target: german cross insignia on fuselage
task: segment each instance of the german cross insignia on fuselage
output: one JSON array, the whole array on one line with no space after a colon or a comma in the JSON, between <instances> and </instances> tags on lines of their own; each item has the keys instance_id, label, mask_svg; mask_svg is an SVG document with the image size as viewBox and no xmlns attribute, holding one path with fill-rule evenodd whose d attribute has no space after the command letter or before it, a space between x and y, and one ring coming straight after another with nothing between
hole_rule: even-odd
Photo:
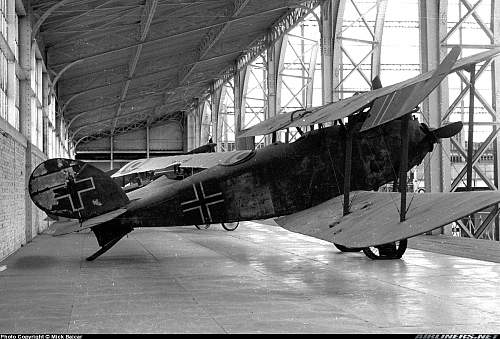
<instances>
[{"instance_id":1,"label":"german cross insignia on fuselage","mask_svg":"<svg viewBox=\"0 0 500 339\"><path fill-rule=\"evenodd\" d=\"M192 184L192 191L195 195L191 194L189 198L181 203L182 211L187 219L191 220L196 223L210 223L220 214L220 210L224 201L223 195L220 190L207 190L207 186L201 182Z\"/></svg>"}]
</instances>

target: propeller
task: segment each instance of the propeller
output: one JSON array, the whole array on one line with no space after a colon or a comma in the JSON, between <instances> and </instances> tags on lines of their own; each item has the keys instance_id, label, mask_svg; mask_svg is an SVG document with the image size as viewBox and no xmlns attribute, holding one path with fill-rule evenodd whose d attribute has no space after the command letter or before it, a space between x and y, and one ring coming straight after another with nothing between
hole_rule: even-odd
<instances>
[{"instance_id":1,"label":"propeller","mask_svg":"<svg viewBox=\"0 0 500 339\"><path fill-rule=\"evenodd\" d=\"M440 143L440 139L449 138L459 133L463 126L463 122L457 121L459 122L454 122L441 127L436 129L430 128L425 124L422 123L421 126L427 135L426 139L432 143L430 144Z\"/></svg>"},{"instance_id":2,"label":"propeller","mask_svg":"<svg viewBox=\"0 0 500 339\"><path fill-rule=\"evenodd\" d=\"M459 133L463 126L463 124L461 121L457 121L446 125L436 129L430 129L430 131L435 137L440 139L445 138L449 138Z\"/></svg>"}]
</instances>

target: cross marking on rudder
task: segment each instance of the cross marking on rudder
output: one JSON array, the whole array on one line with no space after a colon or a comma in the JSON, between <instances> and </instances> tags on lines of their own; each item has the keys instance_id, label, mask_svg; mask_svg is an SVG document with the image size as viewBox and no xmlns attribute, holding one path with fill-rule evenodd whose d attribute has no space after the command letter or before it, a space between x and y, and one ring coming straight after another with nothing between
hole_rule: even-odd
<instances>
[{"instance_id":1,"label":"cross marking on rudder","mask_svg":"<svg viewBox=\"0 0 500 339\"><path fill-rule=\"evenodd\" d=\"M76 212L84 209L84 205L81 197L82 193L94 190L95 188L93 177L89 177L79 180L74 180L71 178L64 184L54 188L59 188L65 186L68 192L68 194L63 195L54 199L58 200L65 199L67 198L70 202L73 212ZM90 181L90 184L85 182Z\"/></svg>"}]
</instances>

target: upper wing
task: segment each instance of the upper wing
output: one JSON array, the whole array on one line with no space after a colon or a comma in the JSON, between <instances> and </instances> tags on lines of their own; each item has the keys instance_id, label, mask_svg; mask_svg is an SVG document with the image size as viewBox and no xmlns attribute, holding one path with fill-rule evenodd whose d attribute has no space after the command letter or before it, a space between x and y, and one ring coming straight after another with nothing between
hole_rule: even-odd
<instances>
[{"instance_id":1,"label":"upper wing","mask_svg":"<svg viewBox=\"0 0 500 339\"><path fill-rule=\"evenodd\" d=\"M287 127L292 127L305 126L342 119L356 112L372 103L375 100L389 95L398 91L405 91L406 87L412 90L419 89L412 94L418 94L418 102L414 105L414 99L406 105L411 108L415 107L446 75L467 68L471 65L490 59L500 53L500 48L496 48L464 58L460 60L456 61L455 55L458 55L459 47L453 49L436 70L430 71L415 77L399 83L367 92L342 100L321 106L310 110L301 116L297 114L289 113L280 114L252 127L239 136L246 137L271 133ZM420 86L425 86L425 91L420 91Z\"/></svg>"},{"instance_id":2,"label":"upper wing","mask_svg":"<svg viewBox=\"0 0 500 339\"><path fill-rule=\"evenodd\" d=\"M342 208L343 196L336 197L306 210L276 219L279 225L291 231L311 236L352 248L360 248L379 245L401 240L421 234L446 225L461 218L500 202L500 191L429 193L415 194L408 200L412 200L404 222L399 222L399 203L400 193L392 193L357 191L350 194L353 198L350 215L342 216Z\"/></svg>"},{"instance_id":3,"label":"upper wing","mask_svg":"<svg viewBox=\"0 0 500 339\"><path fill-rule=\"evenodd\" d=\"M162 169L175 165L180 165L181 167L208 168L220 164L230 164L238 161L246 157L252 150L241 150L239 151L206 153L187 154L182 155L159 157L134 160L128 163L121 168L110 177L120 177L126 175Z\"/></svg>"},{"instance_id":4,"label":"upper wing","mask_svg":"<svg viewBox=\"0 0 500 339\"><path fill-rule=\"evenodd\" d=\"M408 113L429 95L441 82L450 72L460 53L460 47L455 47L445 58L429 79L422 81L416 83L396 90L387 95L375 99L371 109L370 114L364 122L361 131L363 131L380 125L395 119Z\"/></svg>"}]
</instances>

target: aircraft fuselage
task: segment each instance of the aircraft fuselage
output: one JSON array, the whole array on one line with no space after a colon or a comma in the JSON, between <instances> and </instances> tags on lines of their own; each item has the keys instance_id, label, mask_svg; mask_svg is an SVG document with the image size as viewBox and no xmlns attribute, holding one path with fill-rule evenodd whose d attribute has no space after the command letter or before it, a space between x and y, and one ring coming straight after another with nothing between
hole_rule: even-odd
<instances>
[{"instance_id":1,"label":"aircraft fuselage","mask_svg":"<svg viewBox=\"0 0 500 339\"><path fill-rule=\"evenodd\" d=\"M345 127L337 125L309 132L295 142L287 144L277 143L252 152L231 165L218 165L173 184L167 184L160 179L127 195L131 201L127 212L114 221L134 227L175 226L262 219L289 214L308 208L336 196L343 194L345 141L346 137ZM385 184L394 180L399 174L400 145L401 145L400 121L396 120L377 128L361 133L354 129L352 140L352 165L351 190L375 190ZM409 121L409 168L420 163L433 146L421 124L414 120Z\"/></svg>"}]
</instances>

